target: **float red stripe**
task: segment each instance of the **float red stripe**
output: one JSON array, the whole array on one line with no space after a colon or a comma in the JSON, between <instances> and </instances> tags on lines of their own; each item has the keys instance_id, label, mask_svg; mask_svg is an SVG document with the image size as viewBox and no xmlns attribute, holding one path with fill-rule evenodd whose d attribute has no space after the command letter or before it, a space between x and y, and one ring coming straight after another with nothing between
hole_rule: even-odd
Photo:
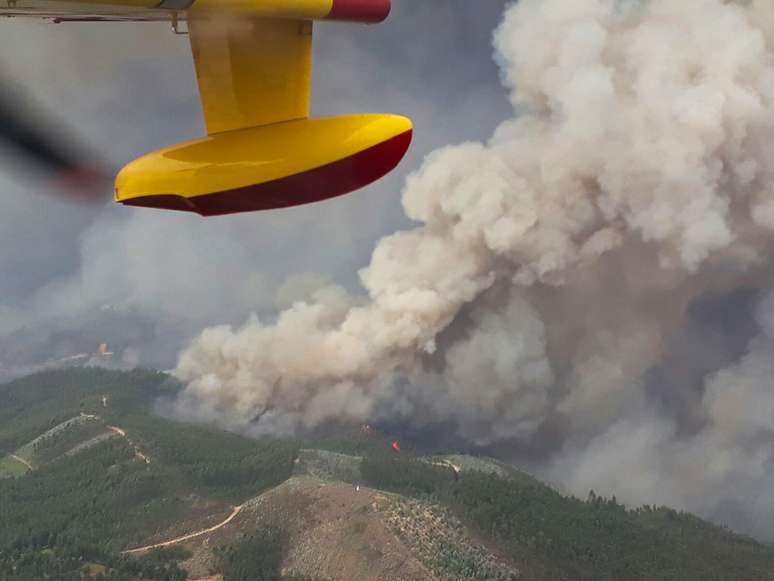
<instances>
[{"instance_id":1,"label":"float red stripe","mask_svg":"<svg viewBox=\"0 0 774 581\"><path fill-rule=\"evenodd\" d=\"M390 172L401 160L408 148L412 137L411 130L375 146L346 158L318 168L269 182L189 198L173 195L158 195L141 197L122 201L124 205L192 212L205 216L212 216L243 212L275 209L311 203L346 194L375 181Z\"/></svg>"},{"instance_id":2,"label":"float red stripe","mask_svg":"<svg viewBox=\"0 0 774 581\"><path fill-rule=\"evenodd\" d=\"M326 19L370 23L376 23L384 21L389 15L391 10L391 0L333 0L333 6Z\"/></svg>"}]
</instances>

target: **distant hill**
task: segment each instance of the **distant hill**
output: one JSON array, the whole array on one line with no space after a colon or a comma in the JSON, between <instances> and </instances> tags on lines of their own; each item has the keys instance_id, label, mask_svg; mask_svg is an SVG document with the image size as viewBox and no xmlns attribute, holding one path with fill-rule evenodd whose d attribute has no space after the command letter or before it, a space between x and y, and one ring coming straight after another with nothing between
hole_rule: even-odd
<instances>
[{"instance_id":1,"label":"distant hill","mask_svg":"<svg viewBox=\"0 0 774 581\"><path fill-rule=\"evenodd\" d=\"M213 427L172 421L150 413L157 398L174 396L181 386L164 374L147 371L120 372L85 368L41 373L0 386L0 580L64 579L159 580L207 579L246 580L518 580L553 581L699 580L750 581L774 579L774 548L666 507L647 507L629 511L612 499L566 497L516 468L491 459L456 454L425 457L391 450L389 438L373 430L349 429L312 441L245 438Z\"/></svg>"}]
</instances>

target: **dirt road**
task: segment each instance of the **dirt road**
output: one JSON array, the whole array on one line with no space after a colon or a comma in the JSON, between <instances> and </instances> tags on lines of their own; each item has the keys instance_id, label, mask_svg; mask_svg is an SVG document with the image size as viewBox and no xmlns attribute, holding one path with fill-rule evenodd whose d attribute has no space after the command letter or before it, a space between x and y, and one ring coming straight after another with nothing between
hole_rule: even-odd
<instances>
[{"instance_id":1,"label":"dirt road","mask_svg":"<svg viewBox=\"0 0 774 581\"><path fill-rule=\"evenodd\" d=\"M135 457L149 465L151 463L150 458L145 455L133 441L129 439L125 431L119 427L110 425L106 425L108 429L122 437L133 447L135 453Z\"/></svg>"},{"instance_id":2,"label":"dirt road","mask_svg":"<svg viewBox=\"0 0 774 581\"><path fill-rule=\"evenodd\" d=\"M125 438L127 437L126 432L122 429L116 426L112 426L108 425L107 428L112 431Z\"/></svg>"},{"instance_id":3,"label":"dirt road","mask_svg":"<svg viewBox=\"0 0 774 581\"><path fill-rule=\"evenodd\" d=\"M10 457L19 462L25 465L30 471L34 470L33 466L27 461L24 459L14 454L10 454Z\"/></svg>"},{"instance_id":4,"label":"dirt road","mask_svg":"<svg viewBox=\"0 0 774 581\"><path fill-rule=\"evenodd\" d=\"M145 552L158 548L164 547L179 543L201 536L211 533L229 524L239 513L244 508L240 505L234 507L231 514L222 522L212 527L182 536L163 542L145 546L123 551L122 554L133 554Z\"/></svg>"}]
</instances>

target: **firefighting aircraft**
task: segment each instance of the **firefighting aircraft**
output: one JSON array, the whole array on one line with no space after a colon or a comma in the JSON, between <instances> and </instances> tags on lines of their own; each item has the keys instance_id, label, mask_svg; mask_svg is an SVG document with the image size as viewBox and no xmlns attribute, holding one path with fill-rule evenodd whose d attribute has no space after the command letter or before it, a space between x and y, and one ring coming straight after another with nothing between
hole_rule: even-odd
<instances>
[{"instance_id":1,"label":"firefighting aircraft","mask_svg":"<svg viewBox=\"0 0 774 581\"><path fill-rule=\"evenodd\" d=\"M177 33L185 25L190 37L207 137L154 151L126 165L115 178L115 200L125 205L193 212L206 216L279 208L310 203L352 192L388 174L400 161L409 147L412 135L412 121L402 116L383 114L357 114L331 117L309 118L313 22L327 20L372 23L382 22L390 12L390 0L84 0L0 0L0 16L44 18L55 22L146 21L168 20ZM32 124L15 115L15 106L0 93L0 138L67 177L76 190L94 178L95 170L54 145Z\"/></svg>"}]
</instances>

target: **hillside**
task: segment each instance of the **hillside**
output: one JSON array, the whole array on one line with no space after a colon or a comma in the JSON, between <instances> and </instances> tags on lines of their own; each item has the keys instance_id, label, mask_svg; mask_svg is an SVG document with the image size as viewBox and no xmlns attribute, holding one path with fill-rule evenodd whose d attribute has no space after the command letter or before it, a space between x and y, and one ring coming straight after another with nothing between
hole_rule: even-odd
<instances>
[{"instance_id":1,"label":"hillside","mask_svg":"<svg viewBox=\"0 0 774 581\"><path fill-rule=\"evenodd\" d=\"M669 508L645 507L629 511L612 499L567 497L517 469L494 460L454 454L422 457L392 451L387 438L372 430L345 430L311 441L250 439L212 427L175 422L150 413L157 398L173 396L179 386L165 374L143 371L124 373L89 368L42 373L0 387L0 580L61 579L168 580L198 579L261 580L277 579L448 580L681 580L769 580L774 578L774 549Z\"/></svg>"}]
</instances>

